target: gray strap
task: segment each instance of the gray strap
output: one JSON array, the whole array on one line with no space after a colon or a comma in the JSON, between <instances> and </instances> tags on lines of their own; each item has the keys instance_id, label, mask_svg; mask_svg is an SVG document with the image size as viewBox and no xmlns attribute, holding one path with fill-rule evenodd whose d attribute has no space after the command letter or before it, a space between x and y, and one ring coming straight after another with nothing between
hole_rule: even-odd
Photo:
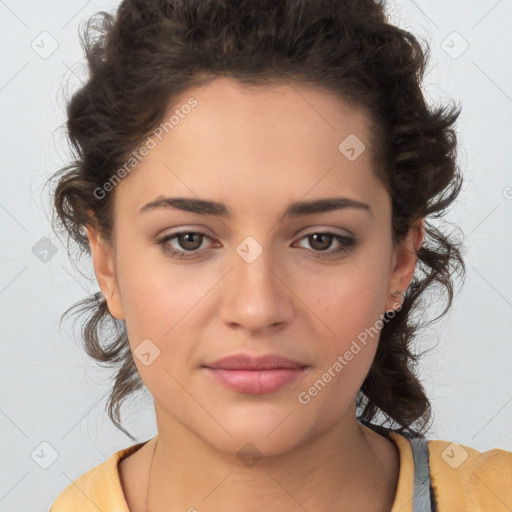
<instances>
[{"instance_id":1,"label":"gray strap","mask_svg":"<svg viewBox=\"0 0 512 512\"><path fill-rule=\"evenodd\" d=\"M412 446L415 470L414 471L413 507L413 512L433 512L430 493L431 488L429 464L429 452L427 440L423 438L412 438L410 441Z\"/></svg>"}]
</instances>

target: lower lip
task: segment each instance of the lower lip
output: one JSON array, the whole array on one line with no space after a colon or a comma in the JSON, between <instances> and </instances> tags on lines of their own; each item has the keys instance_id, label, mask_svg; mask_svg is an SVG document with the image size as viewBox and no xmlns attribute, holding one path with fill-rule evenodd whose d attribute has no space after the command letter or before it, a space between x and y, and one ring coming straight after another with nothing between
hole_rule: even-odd
<instances>
[{"instance_id":1,"label":"lower lip","mask_svg":"<svg viewBox=\"0 0 512 512\"><path fill-rule=\"evenodd\" d=\"M256 394L264 394L273 392L278 390L297 379L304 372L305 368L279 368L267 370L230 370L226 369L205 367L208 374L228 388L241 393Z\"/></svg>"}]
</instances>

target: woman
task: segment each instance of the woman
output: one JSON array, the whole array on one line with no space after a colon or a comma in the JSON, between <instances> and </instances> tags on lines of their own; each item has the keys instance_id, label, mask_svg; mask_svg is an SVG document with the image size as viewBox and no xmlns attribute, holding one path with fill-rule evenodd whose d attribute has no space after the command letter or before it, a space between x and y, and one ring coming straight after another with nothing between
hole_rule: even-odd
<instances>
[{"instance_id":1,"label":"woman","mask_svg":"<svg viewBox=\"0 0 512 512\"><path fill-rule=\"evenodd\" d=\"M92 358L119 365L108 411L120 430L120 403L144 384L153 396L159 435L118 452L66 488L52 505L52 512L103 510L133 511L347 511L499 510L512 506L512 453L497 449L482 453L454 442L426 440L431 411L429 401L413 369L417 357L410 346L420 327L417 314L426 310L425 292L445 291L449 309L453 295L453 274L465 275L458 243L429 222L429 217L442 217L459 192L462 180L455 162L457 109L427 107L420 85L427 58L414 36L388 23L382 5L370 0L280 0L251 2L236 0L124 0L115 17L103 13L92 21L84 44L92 76L68 105L68 130L77 159L56 176L55 206L59 222L84 251L90 251L101 293L76 306L91 313L83 328L84 346ZM114 338L106 347L100 342L114 331ZM100 37L92 37L95 19Z\"/></svg>"}]
</instances>

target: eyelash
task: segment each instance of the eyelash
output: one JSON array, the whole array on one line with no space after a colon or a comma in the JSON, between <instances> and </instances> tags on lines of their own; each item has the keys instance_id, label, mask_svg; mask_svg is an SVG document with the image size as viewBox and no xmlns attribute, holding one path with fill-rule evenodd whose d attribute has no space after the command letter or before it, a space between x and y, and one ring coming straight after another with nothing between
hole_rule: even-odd
<instances>
[{"instance_id":1,"label":"eyelash","mask_svg":"<svg viewBox=\"0 0 512 512\"><path fill-rule=\"evenodd\" d=\"M197 249L193 251L178 250L166 247L167 242L176 238L181 235L188 234L195 234L211 240L211 237L205 233L192 231L181 231L163 237L156 241L157 245L161 246L163 251L173 258L184 259L190 259L189 254L193 255L201 253L201 251ZM355 239L327 231L309 233L299 240L318 234L331 236L337 241L343 244L340 248L330 252L320 251L313 250L313 257L320 258L328 258L341 253L349 251L355 243Z\"/></svg>"}]
</instances>

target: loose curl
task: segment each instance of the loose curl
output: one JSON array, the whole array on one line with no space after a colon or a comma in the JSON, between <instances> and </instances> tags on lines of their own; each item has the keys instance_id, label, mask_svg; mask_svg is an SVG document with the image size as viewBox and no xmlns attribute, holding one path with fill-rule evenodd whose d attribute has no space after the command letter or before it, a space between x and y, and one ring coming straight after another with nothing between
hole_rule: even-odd
<instances>
[{"instance_id":1,"label":"loose curl","mask_svg":"<svg viewBox=\"0 0 512 512\"><path fill-rule=\"evenodd\" d=\"M417 253L417 265L401 309L385 317L375 358L358 394L359 419L368 424L379 413L396 426L391 431L424 438L431 415L431 405L415 372L418 356L410 348L419 328L438 320L451 306L454 292L452 275L456 270L464 281L465 269L459 242L424 218L440 219L459 193L463 181L456 163L456 135L453 127L461 111L454 106L427 107L421 87L429 53L412 34L388 23L383 2L364 0L124 0L114 15L102 11L89 19L81 32L81 42L89 67L89 80L72 96L67 106L67 134L75 160L54 174L52 225L58 236L65 232L68 243L91 255L85 227L92 224L108 244L112 242L114 191L100 199L93 192L110 180L141 142L161 123L173 99L191 87L208 83L220 76L230 76L247 85L264 85L272 82L314 85L367 112L371 123L371 145L375 171L391 196L393 241L397 245L417 219L424 219L425 238ZM68 308L60 319L75 309L77 315L88 314L81 331L84 349L96 361L118 368L108 404L108 414L115 426L134 439L121 425L120 408L125 399L143 386L130 350L125 323L112 317L101 291ZM427 323L412 316L427 311L426 292L444 293L448 302L441 314Z\"/></svg>"}]
</instances>

